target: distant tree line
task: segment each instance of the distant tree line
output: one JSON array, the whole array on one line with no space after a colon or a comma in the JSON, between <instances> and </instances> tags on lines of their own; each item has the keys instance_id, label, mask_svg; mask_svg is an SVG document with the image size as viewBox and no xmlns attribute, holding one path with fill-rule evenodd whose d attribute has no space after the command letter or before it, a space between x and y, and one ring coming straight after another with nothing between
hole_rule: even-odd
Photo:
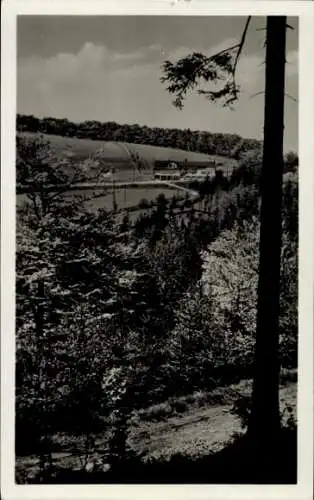
<instances>
[{"instance_id":1,"label":"distant tree line","mask_svg":"<svg viewBox=\"0 0 314 500\"><path fill-rule=\"evenodd\" d=\"M75 123L65 119L60 119L49 117L41 119L31 115L23 115L17 114L17 130L20 132L34 132L86 139L110 141L119 141L140 144L145 144L164 147L174 148L207 154L219 155L239 159L242 153L252 150L259 149L261 145L260 141L253 139L244 139L236 134L214 133L199 130L193 131L188 128L184 130L165 128L141 126L137 124L125 124L121 125L112 121L108 122L86 121L79 123Z\"/></svg>"}]
</instances>

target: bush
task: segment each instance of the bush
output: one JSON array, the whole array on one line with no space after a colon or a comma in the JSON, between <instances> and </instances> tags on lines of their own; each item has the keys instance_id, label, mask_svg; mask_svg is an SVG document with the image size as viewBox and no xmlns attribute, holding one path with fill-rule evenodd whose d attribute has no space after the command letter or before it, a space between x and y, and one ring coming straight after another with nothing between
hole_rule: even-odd
<instances>
[{"instance_id":1,"label":"bush","mask_svg":"<svg viewBox=\"0 0 314 500\"><path fill-rule=\"evenodd\" d=\"M172 400L171 402L171 406L176 413L181 413L185 412L188 408L187 402L180 400L176 399L178 400Z\"/></svg>"},{"instance_id":2,"label":"bush","mask_svg":"<svg viewBox=\"0 0 314 500\"><path fill-rule=\"evenodd\" d=\"M150 207L151 205L149 201L147 199L143 198L144 199L141 199L138 205L140 209L146 209Z\"/></svg>"},{"instance_id":3,"label":"bush","mask_svg":"<svg viewBox=\"0 0 314 500\"><path fill-rule=\"evenodd\" d=\"M173 415L174 411L174 409L171 404L167 403L169 402L165 402L163 403L162 403L151 406L145 410L139 412L141 419L149 421L158 421L163 420Z\"/></svg>"}]
</instances>

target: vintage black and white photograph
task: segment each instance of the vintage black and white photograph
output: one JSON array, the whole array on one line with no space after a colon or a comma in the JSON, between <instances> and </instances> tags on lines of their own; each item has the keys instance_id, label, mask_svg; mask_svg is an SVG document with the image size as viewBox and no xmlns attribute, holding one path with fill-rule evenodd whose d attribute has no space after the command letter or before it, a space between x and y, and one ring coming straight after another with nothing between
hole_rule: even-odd
<instances>
[{"instance_id":1,"label":"vintage black and white photograph","mask_svg":"<svg viewBox=\"0 0 314 500\"><path fill-rule=\"evenodd\" d=\"M17 15L16 151L15 318L15 481L17 485L196 484L297 485L298 377L299 123L299 20L297 16L225 15L103 15Z\"/></svg>"}]
</instances>

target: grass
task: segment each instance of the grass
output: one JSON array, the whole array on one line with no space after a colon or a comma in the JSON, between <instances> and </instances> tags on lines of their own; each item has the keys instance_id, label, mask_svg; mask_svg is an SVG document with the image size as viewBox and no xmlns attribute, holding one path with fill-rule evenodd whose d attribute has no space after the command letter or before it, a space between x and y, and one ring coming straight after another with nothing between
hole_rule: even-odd
<instances>
[{"instance_id":1,"label":"grass","mask_svg":"<svg viewBox=\"0 0 314 500\"><path fill-rule=\"evenodd\" d=\"M104 160L111 161L115 163L130 164L130 152L138 153L141 159L143 159L148 168L152 168L155 160L160 160L183 161L186 159L189 161L206 161L210 158L218 160L225 164L235 161L225 157L221 157L214 155L207 155L200 153L193 152L170 148L121 142L92 140L88 139L82 139L66 137L54 135L46 135L46 137L57 149L60 153L67 152L72 154L74 159L82 159L87 158L101 149ZM34 133L28 132L24 132L20 135L31 135Z\"/></svg>"},{"instance_id":2,"label":"grass","mask_svg":"<svg viewBox=\"0 0 314 500\"><path fill-rule=\"evenodd\" d=\"M149 181L153 179L153 173L152 171L155 160L163 160L182 161L186 159L189 161L207 161L210 157L220 161L227 165L234 161L224 157L212 156L176 149L109 141L95 141L88 139L84 139L72 138L54 135L46 135L46 137L59 152L62 155L66 153L72 157L71 162L81 161L100 150L104 160L115 165L116 169L116 182ZM142 199L147 199L149 202L155 200L159 193L164 193L166 197L170 198L175 194L182 195L182 191L165 187L146 187L141 189L137 189L128 188L127 190L121 189L116 189L116 201L119 209L124 208L133 207L139 203ZM88 202L89 206L96 209L101 208L105 208L112 209L113 200L112 195L109 193L104 196L98 196L93 200ZM145 168L140 172L134 169L130 156L131 152L138 153L141 159L144 160ZM17 195L17 205L21 205L25 199L25 195ZM31 132L24 132L19 135L29 136L34 134ZM79 194L91 195L93 191L85 191Z\"/></svg>"},{"instance_id":3,"label":"grass","mask_svg":"<svg viewBox=\"0 0 314 500\"><path fill-rule=\"evenodd\" d=\"M171 198L175 194L182 194L175 191L175 190L159 187L161 188L147 188L137 189L129 188L125 190L123 189L116 190L116 202L119 209L131 207L139 204L142 199L146 199L148 202L155 201L158 195L162 193L167 197L165 198ZM86 204L92 208L103 208L112 209L113 197L112 192L104 197L96 198Z\"/></svg>"},{"instance_id":4,"label":"grass","mask_svg":"<svg viewBox=\"0 0 314 500\"><path fill-rule=\"evenodd\" d=\"M96 461L101 467L91 467L87 470L77 470L66 467L55 467L54 473L41 482L48 484L257 484L297 484L297 434L295 429L282 429L276 446L270 444L259 450L256 443L252 442L245 436L237 436L233 438L220 449L211 452L207 450L206 454L196 457L186 456L179 452L169 458L154 459L144 462L139 459L131 459L122 463L114 470L110 469L107 464L103 465L100 458ZM39 482L35 480L35 484Z\"/></svg>"},{"instance_id":5,"label":"grass","mask_svg":"<svg viewBox=\"0 0 314 500\"><path fill-rule=\"evenodd\" d=\"M144 454L144 462L131 464L122 469L118 475L103 474L99 477L95 474L76 473L75 469L80 469L80 454L83 455L83 444L82 439L68 435L59 435L54 438L55 445L54 462L59 471L57 482L63 483L75 481L90 483L95 482L163 482L168 483L201 482L205 483L216 482L244 482L253 477L254 470L250 470L252 457L247 449L248 444L242 441L243 430L240 419L233 412L233 404L240 395L249 395L253 384L250 380L244 380L239 383L224 387L218 387L211 391L199 391L183 397L173 397L162 403L134 412L130 429L130 444L135 453ZM277 477L263 478L271 482L279 479L284 482L294 481L295 472L293 464L295 460L294 445L295 436L291 432L283 441L283 453L279 471L276 464ZM284 414L283 423L287 424L286 408L290 408L296 419L296 394L297 386L295 381L288 381L287 373L280 392L281 409ZM17 472L20 478L27 476L29 481L38 469L38 462L34 456L17 457ZM107 439L105 431L95 436L96 447L89 456L90 463L100 459L105 453ZM75 443L76 451L72 451Z\"/></svg>"},{"instance_id":6,"label":"grass","mask_svg":"<svg viewBox=\"0 0 314 500\"><path fill-rule=\"evenodd\" d=\"M149 202L155 201L159 194L163 193L165 197L170 199L175 195L179 197L185 196L181 190L177 190L165 187L149 187L135 188L129 187L126 189L116 189L116 202L119 209L129 208L138 205L141 200L145 199ZM113 204L113 195L112 190L108 189L104 190L96 189L85 189L65 193L65 197L68 199L74 198L78 196L82 196L90 199L85 202L86 206L95 210L102 208L112 210ZM16 199L17 205L20 206L25 202L27 198L25 194L17 194Z\"/></svg>"}]
</instances>

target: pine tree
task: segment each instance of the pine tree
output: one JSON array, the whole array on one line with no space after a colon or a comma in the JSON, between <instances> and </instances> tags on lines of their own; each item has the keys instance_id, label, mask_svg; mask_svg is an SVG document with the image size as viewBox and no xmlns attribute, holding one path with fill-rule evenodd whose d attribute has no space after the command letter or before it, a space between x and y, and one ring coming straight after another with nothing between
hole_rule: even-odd
<instances>
[{"instance_id":1,"label":"pine tree","mask_svg":"<svg viewBox=\"0 0 314 500\"><path fill-rule=\"evenodd\" d=\"M263 448L269 446L275 447L280 428L279 397L279 376L280 370L278 353L279 345L280 278L281 245L282 233L282 198L283 164L284 111L285 77L286 17L267 17L266 74L264 132L263 161L261 183L261 217L259 274L257 312L256 351L254 384L252 399L252 408L249 423L248 432L259 444Z\"/></svg>"}]
</instances>

